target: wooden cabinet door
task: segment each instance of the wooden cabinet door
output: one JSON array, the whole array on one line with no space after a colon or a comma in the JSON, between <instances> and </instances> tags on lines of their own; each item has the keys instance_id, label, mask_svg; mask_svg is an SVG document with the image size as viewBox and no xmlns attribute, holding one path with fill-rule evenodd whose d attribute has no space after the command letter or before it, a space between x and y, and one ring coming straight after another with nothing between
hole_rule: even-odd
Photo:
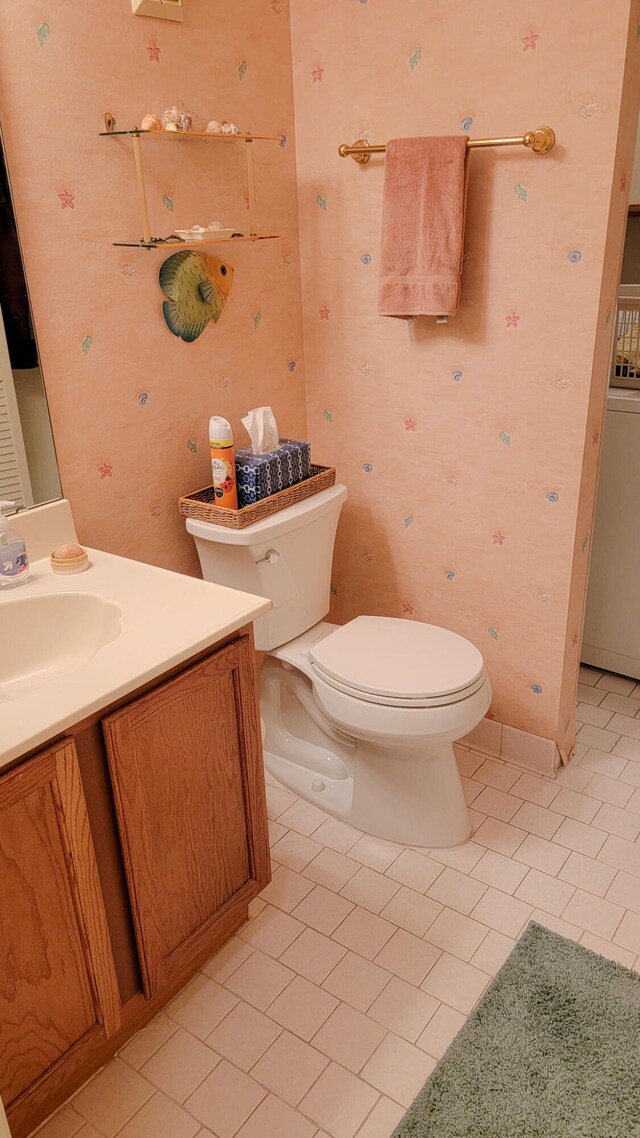
<instances>
[{"instance_id":1,"label":"wooden cabinet door","mask_svg":"<svg viewBox=\"0 0 640 1138\"><path fill-rule=\"evenodd\" d=\"M263 768L251 638L244 635L163 685L102 720L146 995L155 996L192 962L248 902L270 879Z\"/></svg>"},{"instance_id":2,"label":"wooden cabinet door","mask_svg":"<svg viewBox=\"0 0 640 1138\"><path fill-rule=\"evenodd\" d=\"M26 1095L36 1114L38 1101L47 1097L63 1072L70 1070L120 1026L119 996L88 820L74 745L69 739L51 747L0 778L0 1094L11 1117L24 1108Z\"/></svg>"}]
</instances>

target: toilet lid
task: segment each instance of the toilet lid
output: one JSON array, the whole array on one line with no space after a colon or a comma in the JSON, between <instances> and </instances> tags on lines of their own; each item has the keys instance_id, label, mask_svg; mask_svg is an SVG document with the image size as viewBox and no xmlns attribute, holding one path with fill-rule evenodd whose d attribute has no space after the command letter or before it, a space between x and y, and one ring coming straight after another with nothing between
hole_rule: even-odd
<instances>
[{"instance_id":1,"label":"toilet lid","mask_svg":"<svg viewBox=\"0 0 640 1138\"><path fill-rule=\"evenodd\" d=\"M475 646L461 636L438 626L396 618L361 616L339 628L310 649L309 656L318 673L329 681L337 681L342 690L349 689L381 700L418 701L450 696L479 685L484 675L483 658Z\"/></svg>"}]
</instances>

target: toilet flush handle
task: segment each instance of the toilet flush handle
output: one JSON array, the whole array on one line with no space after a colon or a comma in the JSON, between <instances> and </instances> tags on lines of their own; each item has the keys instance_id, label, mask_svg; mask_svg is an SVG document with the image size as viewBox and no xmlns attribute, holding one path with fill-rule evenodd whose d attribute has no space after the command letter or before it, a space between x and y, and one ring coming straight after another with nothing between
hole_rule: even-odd
<instances>
[{"instance_id":1,"label":"toilet flush handle","mask_svg":"<svg viewBox=\"0 0 640 1138\"><path fill-rule=\"evenodd\" d=\"M270 547L262 557L255 560L255 564L259 565L267 563L271 564L275 564L280 560L280 555L278 551Z\"/></svg>"}]
</instances>

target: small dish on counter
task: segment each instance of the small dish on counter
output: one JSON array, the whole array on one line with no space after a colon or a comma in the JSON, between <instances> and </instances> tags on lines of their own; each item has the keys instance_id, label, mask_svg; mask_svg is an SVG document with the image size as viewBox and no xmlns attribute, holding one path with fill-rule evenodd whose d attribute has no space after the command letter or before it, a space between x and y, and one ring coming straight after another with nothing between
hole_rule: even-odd
<instances>
[{"instance_id":1,"label":"small dish on counter","mask_svg":"<svg viewBox=\"0 0 640 1138\"><path fill-rule=\"evenodd\" d=\"M200 229L190 230L176 229L175 234L185 241L204 241L223 240L232 237L237 231L233 228L223 228L221 229Z\"/></svg>"}]
</instances>

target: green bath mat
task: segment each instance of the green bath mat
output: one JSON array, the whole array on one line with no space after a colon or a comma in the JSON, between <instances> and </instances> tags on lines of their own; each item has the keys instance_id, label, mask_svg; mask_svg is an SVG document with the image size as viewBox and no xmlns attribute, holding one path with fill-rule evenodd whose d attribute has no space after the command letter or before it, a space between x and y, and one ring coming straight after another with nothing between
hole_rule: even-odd
<instances>
[{"instance_id":1,"label":"green bath mat","mask_svg":"<svg viewBox=\"0 0 640 1138\"><path fill-rule=\"evenodd\" d=\"M392 1135L392 1138L640 1138L640 975L532 922Z\"/></svg>"}]
</instances>

